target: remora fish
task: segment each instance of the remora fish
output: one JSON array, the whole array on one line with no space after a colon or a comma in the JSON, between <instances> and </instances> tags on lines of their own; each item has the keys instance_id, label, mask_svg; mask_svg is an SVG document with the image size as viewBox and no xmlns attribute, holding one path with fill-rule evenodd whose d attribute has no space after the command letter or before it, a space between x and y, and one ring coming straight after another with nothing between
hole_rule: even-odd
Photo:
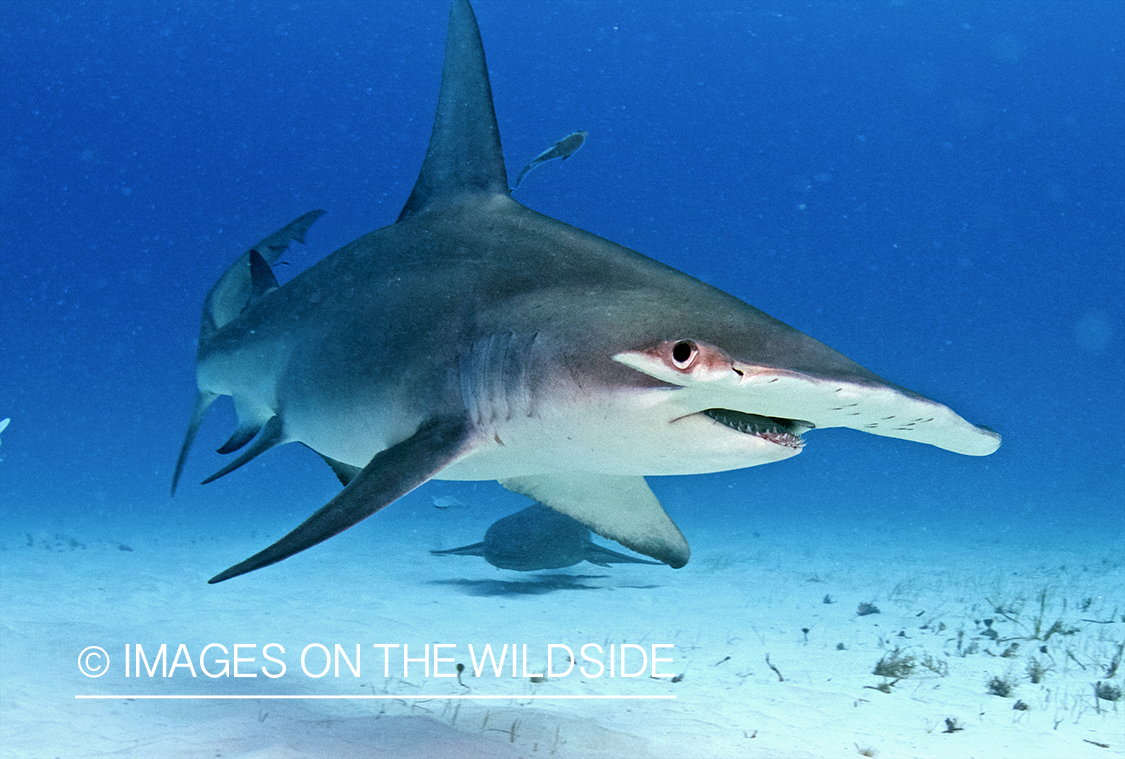
<instances>
[{"instance_id":1,"label":"remora fish","mask_svg":"<svg viewBox=\"0 0 1125 759\"><path fill-rule=\"evenodd\" d=\"M975 426L944 406L884 380L830 348L727 294L631 250L528 209L511 199L479 31L468 0L453 0L436 122L419 178L396 223L358 238L279 288L261 251L249 250L237 273L224 277L208 299L197 359L198 394L172 487L206 410L219 395L233 396L239 428L222 450L247 449L207 481L227 473L278 444L300 441L326 459L346 486L337 496L275 544L210 579L214 583L275 563L345 530L431 478L497 481L581 522L597 533L677 568L688 562L689 545L645 483L644 475L716 472L778 461L799 454L807 429L841 427L920 442L968 455L990 455L1001 443L995 431Z\"/></svg>"},{"instance_id":2,"label":"remora fish","mask_svg":"<svg viewBox=\"0 0 1125 759\"><path fill-rule=\"evenodd\" d=\"M568 135L557 142L550 148L539 154L520 171L510 191L515 191L529 173L542 164L548 161L557 159L564 160L574 154L583 144L588 133L584 131L579 131Z\"/></svg>"}]
</instances>

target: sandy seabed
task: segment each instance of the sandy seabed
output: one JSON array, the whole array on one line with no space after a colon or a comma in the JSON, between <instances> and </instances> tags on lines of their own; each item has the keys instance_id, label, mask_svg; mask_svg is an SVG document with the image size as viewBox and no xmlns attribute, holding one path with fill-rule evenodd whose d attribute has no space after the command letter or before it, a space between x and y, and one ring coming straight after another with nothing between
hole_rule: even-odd
<instances>
[{"instance_id":1,"label":"sandy seabed","mask_svg":"<svg viewBox=\"0 0 1125 759\"><path fill-rule=\"evenodd\" d=\"M119 537L6 527L0 538L0 757L623 757L947 757L1000 758L1125 757L1125 700L1111 698L1123 685L1125 630L1125 560L1119 536L1058 539L916 535L725 531L691 535L695 556L682 571L633 564L529 573L499 571L478 558L430 556L426 550L479 540L478 518L449 528L391 518L376 530L361 527L287 562L214 587L204 582L211 574L263 547L264 537ZM488 666L473 674L485 644L507 655L500 677ZM87 678L79 668L107 665L85 648L100 646L109 659L104 676ZM236 643L240 676L231 677ZM404 677L402 647L411 659ZM861 603L879 611L860 615Z\"/></svg>"}]
</instances>

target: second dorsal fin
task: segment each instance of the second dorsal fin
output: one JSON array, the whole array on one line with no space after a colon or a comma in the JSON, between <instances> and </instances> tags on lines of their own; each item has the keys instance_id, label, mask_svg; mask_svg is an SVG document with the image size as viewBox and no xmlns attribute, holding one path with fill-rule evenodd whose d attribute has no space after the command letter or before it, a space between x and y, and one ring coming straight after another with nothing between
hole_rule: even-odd
<instances>
[{"instance_id":1,"label":"second dorsal fin","mask_svg":"<svg viewBox=\"0 0 1125 759\"><path fill-rule=\"evenodd\" d=\"M255 248L249 252L249 258L251 278L251 291L247 307L271 292L279 288L277 280L269 264Z\"/></svg>"},{"instance_id":2,"label":"second dorsal fin","mask_svg":"<svg viewBox=\"0 0 1125 759\"><path fill-rule=\"evenodd\" d=\"M293 239L304 244L306 231L325 211L315 210L307 213L260 241L249 251L240 256L219 278L212 287L206 298L203 309L200 337L202 343L210 338L213 334L240 315L251 299L253 291L251 267L249 261L251 251L257 251L267 265L276 262Z\"/></svg>"}]
</instances>

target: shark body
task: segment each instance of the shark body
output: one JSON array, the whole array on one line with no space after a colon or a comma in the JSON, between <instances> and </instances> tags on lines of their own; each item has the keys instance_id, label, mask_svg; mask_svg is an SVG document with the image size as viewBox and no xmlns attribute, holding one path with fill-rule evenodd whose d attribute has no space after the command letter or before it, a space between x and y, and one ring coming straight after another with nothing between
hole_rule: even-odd
<instances>
[{"instance_id":1,"label":"shark body","mask_svg":"<svg viewBox=\"0 0 1125 759\"><path fill-rule=\"evenodd\" d=\"M964 420L947 407L887 382L836 351L724 292L629 249L528 209L510 197L479 30L468 0L453 0L437 116L419 179L396 224L365 234L279 288L268 266L292 238L300 240L319 212L305 215L243 255L212 289L205 304L197 364L198 397L174 476L173 491L202 418L217 396L232 396L240 425L220 452L244 451L209 482L279 444L299 441L323 456L346 486L337 496L279 541L209 580L216 583L282 560L346 529L432 478L496 481L585 524L590 530L676 568L688 563L689 545L645 483L644 475L711 473L779 461L800 452L805 430L836 426L926 443L967 455L989 455L1001 444L998 434Z\"/></svg>"},{"instance_id":2,"label":"shark body","mask_svg":"<svg viewBox=\"0 0 1125 759\"><path fill-rule=\"evenodd\" d=\"M661 564L616 552L594 543L587 528L576 520L540 504L534 504L516 513L499 519L488 528L481 542L452 549L430 550L433 555L479 556L498 568L519 571L531 571L569 567L587 561L598 566L606 567L616 563Z\"/></svg>"}]
</instances>

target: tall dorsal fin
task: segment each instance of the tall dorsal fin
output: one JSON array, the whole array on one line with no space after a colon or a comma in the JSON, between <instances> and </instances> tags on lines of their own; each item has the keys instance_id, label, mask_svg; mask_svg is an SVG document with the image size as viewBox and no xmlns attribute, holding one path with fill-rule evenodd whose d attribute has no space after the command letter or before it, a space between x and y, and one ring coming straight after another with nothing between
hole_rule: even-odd
<instances>
[{"instance_id":1,"label":"tall dorsal fin","mask_svg":"<svg viewBox=\"0 0 1125 759\"><path fill-rule=\"evenodd\" d=\"M508 193L507 175L504 163L483 47L476 19L468 0L452 0L439 102L430 141L419 177L399 217L399 222L431 205L467 193Z\"/></svg>"}]
</instances>

